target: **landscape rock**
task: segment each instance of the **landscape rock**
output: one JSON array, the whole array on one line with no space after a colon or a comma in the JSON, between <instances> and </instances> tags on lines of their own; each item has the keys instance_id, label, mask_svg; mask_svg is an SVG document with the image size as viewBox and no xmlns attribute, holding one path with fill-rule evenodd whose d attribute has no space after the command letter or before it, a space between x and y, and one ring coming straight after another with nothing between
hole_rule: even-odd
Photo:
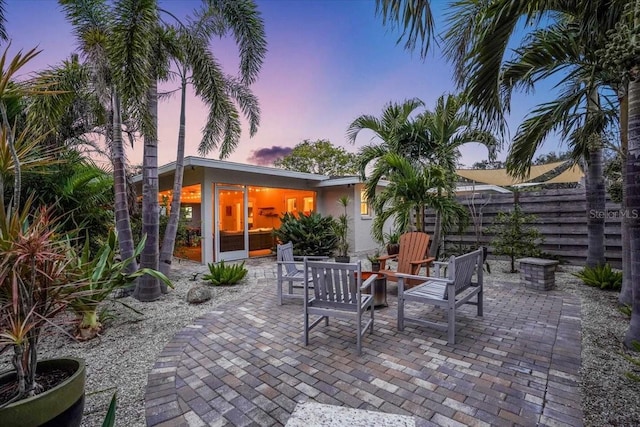
<instances>
[{"instance_id":1,"label":"landscape rock","mask_svg":"<svg viewBox=\"0 0 640 427\"><path fill-rule=\"evenodd\" d=\"M198 304L209 300L212 298L212 294L211 290L208 286L204 285L193 285L189 290L186 297L187 302L191 304Z\"/></svg>"}]
</instances>

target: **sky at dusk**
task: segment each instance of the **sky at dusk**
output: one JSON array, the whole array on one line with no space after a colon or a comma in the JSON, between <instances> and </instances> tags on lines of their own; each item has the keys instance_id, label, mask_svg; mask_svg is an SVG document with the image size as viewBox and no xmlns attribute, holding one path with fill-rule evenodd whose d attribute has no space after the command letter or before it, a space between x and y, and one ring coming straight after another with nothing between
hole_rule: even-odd
<instances>
[{"instance_id":1,"label":"sky at dusk","mask_svg":"<svg viewBox=\"0 0 640 427\"><path fill-rule=\"evenodd\" d=\"M348 126L358 115L369 114L379 116L386 104L414 97L421 98L430 109L441 94L456 91L452 79L452 67L443 60L437 47L424 60L395 43L399 34L382 25L381 18L376 16L374 0L257 0L258 6L264 20L268 52L257 82L251 86L260 101L261 123L256 135L250 139L247 126L243 128L240 144L229 160L244 163L267 163L272 160L271 155L284 152L304 140L326 139L353 152L371 141L373 134L362 131L354 145L347 144L345 134ZM43 52L29 64L30 72L60 63L77 48L72 30L55 0L7 0L6 15L12 53L37 47ZM159 108L159 161L161 165L175 160L180 105L179 94L162 101ZM191 91L187 99L186 124L186 155L196 155L207 112L204 106ZM232 40L213 41L212 51L228 73L237 74L237 51ZM514 99L512 115L509 121L512 135L523 116L538 103L549 98L519 95ZM160 1L161 6L181 17L196 9L200 2L189 0ZM462 163L468 166L487 157L486 150L475 143L463 148ZM444 31L447 1L431 0L439 32ZM128 155L132 164L141 163L142 142L138 141ZM542 152L558 150L557 141L545 144ZM165 90L178 89L178 82L167 82L160 87ZM207 157L218 158L218 152L211 152ZM498 157L504 159L505 149Z\"/></svg>"}]
</instances>

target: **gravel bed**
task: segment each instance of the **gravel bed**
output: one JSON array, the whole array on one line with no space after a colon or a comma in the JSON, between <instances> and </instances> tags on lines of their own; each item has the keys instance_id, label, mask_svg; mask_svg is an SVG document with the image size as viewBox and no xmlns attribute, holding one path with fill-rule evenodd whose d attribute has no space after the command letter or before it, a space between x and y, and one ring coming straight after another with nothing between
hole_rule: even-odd
<instances>
[{"instance_id":1,"label":"gravel bed","mask_svg":"<svg viewBox=\"0 0 640 427\"><path fill-rule=\"evenodd\" d=\"M200 305L189 305L184 301L189 288L201 280L192 281L193 273L204 273L207 267L187 261L175 263L171 278L175 285L174 289L157 301L150 303L141 303L130 297L118 300L130 305L143 314L137 314L116 303L108 307L115 315L106 322L104 333L98 338L88 342L75 342L65 335L56 333L43 337L41 358L64 356L82 357L87 362L87 398L82 426L100 426L113 392L117 389L118 397L117 426L145 426L144 397L148 373L160 352L176 333L195 319L211 311L220 304L241 298L264 278L248 276L241 284L231 287L213 288L213 299ZM571 274L576 268L562 265L556 275L556 282L559 288L575 295L582 300L582 385L584 420L586 426L625 425L640 425L640 383L632 381L624 375L634 368L622 355L629 353L621 343L628 326L628 318L617 310L617 293L601 291L583 285ZM506 273L507 262L491 261L492 273L485 275L485 280L511 281L517 283L519 275ZM0 371L8 368L10 354L0 355ZM251 265L273 261L268 260L250 260Z\"/></svg>"}]
</instances>

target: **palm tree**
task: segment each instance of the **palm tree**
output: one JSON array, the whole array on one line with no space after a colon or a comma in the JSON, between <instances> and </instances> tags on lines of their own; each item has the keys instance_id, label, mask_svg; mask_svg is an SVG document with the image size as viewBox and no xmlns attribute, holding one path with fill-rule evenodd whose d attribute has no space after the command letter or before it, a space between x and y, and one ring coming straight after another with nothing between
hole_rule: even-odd
<instances>
[{"instance_id":1,"label":"palm tree","mask_svg":"<svg viewBox=\"0 0 640 427\"><path fill-rule=\"evenodd\" d=\"M424 226L423 221L426 208L431 208L443 215L460 219L466 215L464 209L452 196L452 181L446 168L436 165L418 165L400 154L389 152L379 158L372 172L370 179L365 182L365 194L373 194L376 189L376 183L384 176L390 183L373 198L372 207L376 213L372 229L372 233L375 239L381 241L383 237L383 226L390 218L394 218L394 228L398 230L410 230L412 217L415 216L417 230L422 230Z\"/></svg>"},{"instance_id":2,"label":"palm tree","mask_svg":"<svg viewBox=\"0 0 640 427\"><path fill-rule=\"evenodd\" d=\"M347 131L348 140L353 144L360 131L367 129L373 131L383 142L379 144L371 144L360 149L359 154L361 175L366 179L366 168L372 162L376 162L386 154L392 152L405 156L415 163L416 167L427 164L440 166L445 170L450 181L449 187L454 188L456 178L455 171L460 154L459 149L462 145L473 142L481 143L489 149L489 157L493 159L500 143L495 136L478 128L472 116L467 113L463 96L444 95L437 99L435 110L422 112L411 119L410 115L419 107L425 105L419 100L415 99L399 104L389 104L385 109L380 119L368 115L359 117L351 123ZM448 220L437 213L435 231L430 255L435 255L440 245L443 220ZM379 179L383 178L384 174L369 177L371 191L364 194L372 201L375 197L375 190Z\"/></svg>"},{"instance_id":3,"label":"palm tree","mask_svg":"<svg viewBox=\"0 0 640 427\"><path fill-rule=\"evenodd\" d=\"M569 140L575 162L585 158L588 168L586 183L587 205L586 215L589 241L587 259L587 265L591 267L605 263L604 233L604 215L593 215L593 212L605 212L605 185L602 171L603 153L602 134L617 118L615 112L601 108L600 92L605 80L609 85L618 84L598 64L598 59L579 42L580 30L569 15L564 15L562 20L547 27L533 32L527 43L516 50L516 56L504 65L502 75L502 91L508 98L515 87L532 88L541 80L561 72L565 75L563 79L565 90L557 99L536 109L519 127L510 149L506 164L508 169L517 176L527 176L534 153L548 135L554 131L560 132L563 138Z\"/></svg>"},{"instance_id":4,"label":"palm tree","mask_svg":"<svg viewBox=\"0 0 640 427\"><path fill-rule=\"evenodd\" d=\"M95 92L105 105L111 119L111 128L108 133L114 180L116 230L118 235L121 256L126 259L134 256L134 248L127 196L126 173L126 161L122 138L123 126L122 112L126 111L128 115L137 119L140 124L138 128L148 132L148 120L146 110L146 94L151 83L151 39L156 22L156 8L149 2L140 5L138 0L118 0L111 9L105 1L59 0L67 17L74 28L82 55L92 69L92 82ZM137 270L137 262L132 262L127 268L127 274Z\"/></svg>"},{"instance_id":5,"label":"palm tree","mask_svg":"<svg viewBox=\"0 0 640 427\"><path fill-rule=\"evenodd\" d=\"M210 111L205 127L206 131L199 150L203 155L220 146L221 157L227 157L238 143L240 126L238 109L234 103L235 101L249 121L251 137L256 133L259 122L260 113L257 99L247 86L255 81L266 53L266 45L264 25L253 1L242 2L214 2L200 11L194 19L188 19L186 25L180 24L173 33L177 36L174 46L179 47L173 54L173 58L180 82L181 103L176 165L170 214L160 253L160 271L167 274L171 265L180 213L184 155L186 110L186 90L188 82L194 85L196 93L205 101ZM235 35L240 52L240 79L225 75L209 50L209 42L212 37L224 35L228 31Z\"/></svg>"}]
</instances>

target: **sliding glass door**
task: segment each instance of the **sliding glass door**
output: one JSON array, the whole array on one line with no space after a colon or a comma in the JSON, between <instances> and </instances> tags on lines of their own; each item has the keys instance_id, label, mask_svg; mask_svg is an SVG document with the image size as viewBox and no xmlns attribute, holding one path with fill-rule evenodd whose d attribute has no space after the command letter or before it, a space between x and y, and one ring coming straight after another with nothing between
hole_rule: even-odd
<instances>
[{"instance_id":1,"label":"sliding glass door","mask_svg":"<svg viewBox=\"0 0 640 427\"><path fill-rule=\"evenodd\" d=\"M216 231L216 260L233 260L248 258L247 210L245 208L247 202L246 197L246 190L244 186L226 185L216 185L215 206L217 206Z\"/></svg>"}]
</instances>

